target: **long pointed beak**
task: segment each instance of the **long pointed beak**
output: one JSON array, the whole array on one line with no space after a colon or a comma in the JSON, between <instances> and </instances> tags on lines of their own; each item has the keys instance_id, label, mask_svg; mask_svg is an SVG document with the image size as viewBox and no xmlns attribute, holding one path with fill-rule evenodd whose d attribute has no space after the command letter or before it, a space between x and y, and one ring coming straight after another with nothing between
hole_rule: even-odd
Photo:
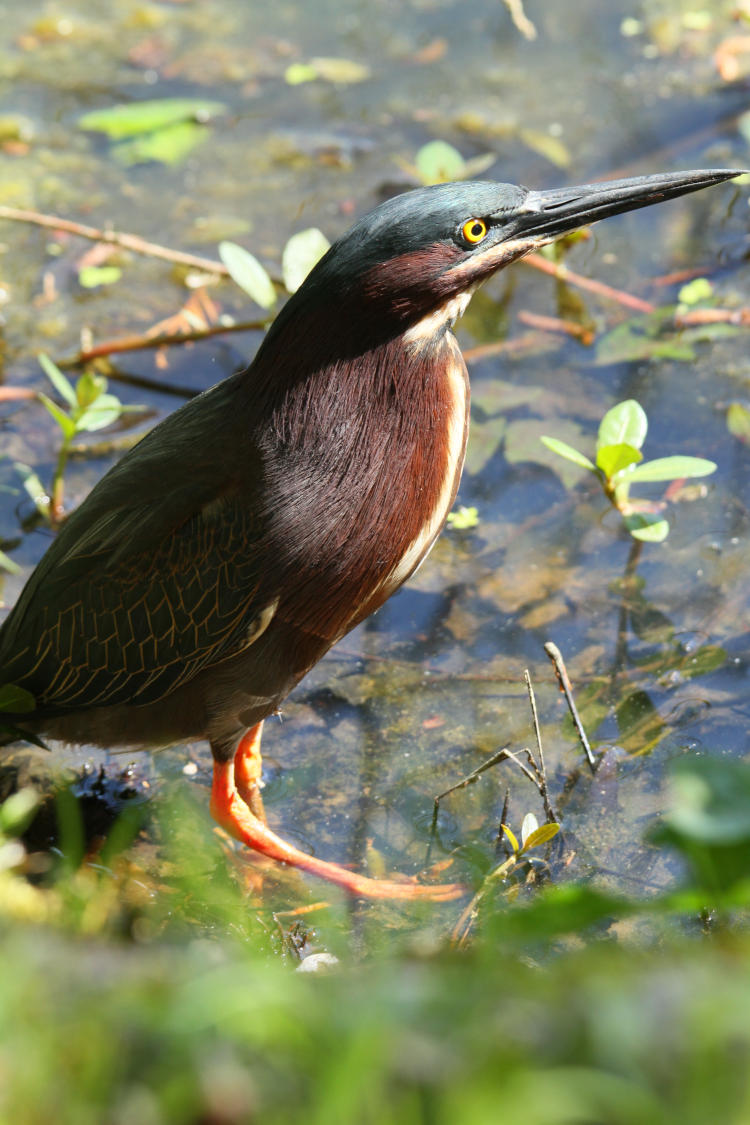
<instances>
[{"instance_id":1,"label":"long pointed beak","mask_svg":"<svg viewBox=\"0 0 750 1125\"><path fill-rule=\"evenodd\" d=\"M709 169L650 175L568 188L529 192L515 217L515 236L550 239L616 214L644 207L729 180L744 173L742 169Z\"/></svg>"}]
</instances>

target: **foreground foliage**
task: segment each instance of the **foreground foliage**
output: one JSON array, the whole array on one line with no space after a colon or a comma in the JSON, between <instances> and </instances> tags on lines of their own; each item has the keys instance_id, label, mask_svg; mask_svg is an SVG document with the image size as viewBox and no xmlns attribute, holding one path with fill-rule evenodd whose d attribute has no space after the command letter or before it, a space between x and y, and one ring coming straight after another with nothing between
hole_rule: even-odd
<instances>
[{"instance_id":1,"label":"foreground foliage","mask_svg":"<svg viewBox=\"0 0 750 1125\"><path fill-rule=\"evenodd\" d=\"M676 778L675 800L660 833L686 859L684 886L650 900L626 900L594 887L561 885L513 901L505 892L486 905L475 940L460 952L446 940L448 908L428 908L404 911L367 911L352 929L342 906L315 914L317 931L307 936L335 951L339 960L330 973L294 972L292 931L267 911L253 910L228 874L214 838L185 840L187 816L164 818L165 848L178 845L182 863L163 867L158 885L136 870L122 845L139 827L133 816L95 863L76 864L68 808L64 864L34 886L7 870L0 891L4 943L0 987L4 1031L0 1046L0 1121L41 1122L222 1123L308 1121L314 1123L495 1123L499 1116L541 1125L560 1122L663 1123L744 1122L750 1109L747 1061L750 1048L750 940L736 925L750 897L750 770L743 764L699 758L682 764ZM30 810L15 801L2 823L10 838ZM22 885L33 893L24 906L13 894Z\"/></svg>"}]
</instances>

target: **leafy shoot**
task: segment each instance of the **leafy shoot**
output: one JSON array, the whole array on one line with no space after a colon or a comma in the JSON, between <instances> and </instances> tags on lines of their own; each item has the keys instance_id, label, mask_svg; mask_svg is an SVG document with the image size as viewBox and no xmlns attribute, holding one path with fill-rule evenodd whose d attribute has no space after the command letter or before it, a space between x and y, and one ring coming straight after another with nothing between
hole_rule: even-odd
<instances>
[{"instance_id":1,"label":"leafy shoot","mask_svg":"<svg viewBox=\"0 0 750 1125\"><path fill-rule=\"evenodd\" d=\"M606 413L599 427L595 461L566 443L545 435L540 439L546 447L575 464L588 470L598 476L606 497L623 518L626 528L634 538L649 542L662 542L668 534L669 524L662 514L666 504L630 497L630 488L634 483L663 482L709 475L718 468L714 462L701 458L677 455L644 462L641 451L647 432L648 424L645 412L638 402L631 399L618 404Z\"/></svg>"}]
</instances>

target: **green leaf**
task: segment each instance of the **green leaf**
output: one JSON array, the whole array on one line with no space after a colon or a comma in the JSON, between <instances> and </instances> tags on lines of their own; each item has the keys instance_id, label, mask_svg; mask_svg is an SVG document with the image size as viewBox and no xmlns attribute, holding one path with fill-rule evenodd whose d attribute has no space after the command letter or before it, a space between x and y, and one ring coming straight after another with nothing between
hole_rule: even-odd
<instances>
[{"instance_id":1,"label":"green leaf","mask_svg":"<svg viewBox=\"0 0 750 1125\"><path fill-rule=\"evenodd\" d=\"M733 436L746 443L750 443L750 410L745 406L739 403L731 403L727 412L727 425L730 433Z\"/></svg>"},{"instance_id":2,"label":"green leaf","mask_svg":"<svg viewBox=\"0 0 750 1125\"><path fill-rule=\"evenodd\" d=\"M49 519L50 501L49 494L41 482L37 474L28 466L19 462L15 462L14 467L21 477L25 490L39 512L45 519Z\"/></svg>"},{"instance_id":3,"label":"green leaf","mask_svg":"<svg viewBox=\"0 0 750 1125\"><path fill-rule=\"evenodd\" d=\"M330 246L328 239L318 228L312 227L292 235L286 244L282 256L282 274L285 287L291 295L298 290L312 269L328 250Z\"/></svg>"},{"instance_id":4,"label":"green leaf","mask_svg":"<svg viewBox=\"0 0 750 1125\"><path fill-rule=\"evenodd\" d=\"M227 107L222 103L198 98L168 98L142 101L124 105L119 105L85 114L78 119L78 127L85 130L104 132L114 140L156 132L176 124L186 122L204 122L225 112Z\"/></svg>"},{"instance_id":5,"label":"green leaf","mask_svg":"<svg viewBox=\"0 0 750 1125\"><path fill-rule=\"evenodd\" d=\"M664 816L665 822L685 835L708 844L723 844L744 841L750 845L750 768L747 763L719 758L698 757L676 761L672 771L673 796L671 809Z\"/></svg>"},{"instance_id":6,"label":"green leaf","mask_svg":"<svg viewBox=\"0 0 750 1125\"><path fill-rule=\"evenodd\" d=\"M85 371L78 380L75 388L77 407L85 408L91 405L106 391L108 384L106 378L90 371Z\"/></svg>"},{"instance_id":7,"label":"green leaf","mask_svg":"<svg viewBox=\"0 0 750 1125\"><path fill-rule=\"evenodd\" d=\"M416 154L415 163L420 181L427 186L462 179L465 171L465 161L460 152L453 146L443 140L434 140L424 145Z\"/></svg>"},{"instance_id":8,"label":"green leaf","mask_svg":"<svg viewBox=\"0 0 750 1125\"><path fill-rule=\"evenodd\" d=\"M52 360L44 353L40 353L37 357L40 364L44 372L52 383L58 393L71 407L75 407L78 401L72 384Z\"/></svg>"},{"instance_id":9,"label":"green leaf","mask_svg":"<svg viewBox=\"0 0 750 1125\"><path fill-rule=\"evenodd\" d=\"M564 442L549 436L541 436L540 440L547 448L570 461L578 465L591 471L595 471L596 467L590 459L571 446Z\"/></svg>"},{"instance_id":10,"label":"green leaf","mask_svg":"<svg viewBox=\"0 0 750 1125\"><path fill-rule=\"evenodd\" d=\"M632 513L623 518L627 529L633 537L645 542L661 542L667 537L669 529L669 523L657 514L643 513Z\"/></svg>"},{"instance_id":11,"label":"green leaf","mask_svg":"<svg viewBox=\"0 0 750 1125\"><path fill-rule=\"evenodd\" d=\"M22 568L4 552L0 550L0 569L3 569L9 573L14 574L20 574Z\"/></svg>"},{"instance_id":12,"label":"green leaf","mask_svg":"<svg viewBox=\"0 0 750 1125\"><path fill-rule=\"evenodd\" d=\"M101 429L113 423L121 416L123 408L121 402L114 394L101 394L94 403L85 409L77 419L77 432L93 432Z\"/></svg>"},{"instance_id":13,"label":"green leaf","mask_svg":"<svg viewBox=\"0 0 750 1125\"><path fill-rule=\"evenodd\" d=\"M78 277L79 284L84 288L95 288L104 285L112 284L120 279L122 275L122 271L119 267L113 266L85 266L79 270Z\"/></svg>"},{"instance_id":14,"label":"green leaf","mask_svg":"<svg viewBox=\"0 0 750 1125\"><path fill-rule=\"evenodd\" d=\"M234 281L262 308L269 310L275 305L277 298L275 287L267 271L255 257L241 246L229 241L222 241L218 246L219 255Z\"/></svg>"},{"instance_id":15,"label":"green leaf","mask_svg":"<svg viewBox=\"0 0 750 1125\"><path fill-rule=\"evenodd\" d=\"M675 312L675 307L667 307L648 314L640 314L619 325L597 340L595 364L600 365L666 358L681 361L689 361L695 358L695 352L691 345L692 340L701 338L697 331L682 331L677 336L671 323ZM666 329L670 334L664 335Z\"/></svg>"},{"instance_id":16,"label":"green leaf","mask_svg":"<svg viewBox=\"0 0 750 1125\"><path fill-rule=\"evenodd\" d=\"M172 166L180 163L195 147L206 139L206 131L202 126L192 121L184 121L158 130L143 136L120 142L112 149L112 155L122 166L129 167L140 163L157 162Z\"/></svg>"},{"instance_id":17,"label":"green leaf","mask_svg":"<svg viewBox=\"0 0 750 1125\"><path fill-rule=\"evenodd\" d=\"M510 828L504 824L501 827L510 843L514 853L520 853L520 846L517 838Z\"/></svg>"},{"instance_id":18,"label":"green leaf","mask_svg":"<svg viewBox=\"0 0 750 1125\"><path fill-rule=\"evenodd\" d=\"M642 455L638 449L626 442L613 445L605 445L598 447L596 461L597 466L604 474L608 481L618 473L642 460Z\"/></svg>"},{"instance_id":19,"label":"green leaf","mask_svg":"<svg viewBox=\"0 0 750 1125\"><path fill-rule=\"evenodd\" d=\"M76 425L72 418L63 411L55 402L42 392L37 392L37 396L58 424L65 440L69 441L76 434Z\"/></svg>"},{"instance_id":20,"label":"green leaf","mask_svg":"<svg viewBox=\"0 0 750 1125\"><path fill-rule=\"evenodd\" d=\"M630 482L648 482L669 481L674 479L700 477L709 475L717 469L717 465L710 460L694 457L677 455L645 462L626 471L622 476Z\"/></svg>"},{"instance_id":21,"label":"green leaf","mask_svg":"<svg viewBox=\"0 0 750 1125\"><path fill-rule=\"evenodd\" d=\"M523 850L524 852L546 843L556 836L560 830L560 825L556 823L548 823L539 827L528 835L524 841Z\"/></svg>"},{"instance_id":22,"label":"green leaf","mask_svg":"<svg viewBox=\"0 0 750 1125\"><path fill-rule=\"evenodd\" d=\"M0 712L27 713L34 711L36 706L34 695L26 690L12 683L0 686Z\"/></svg>"},{"instance_id":23,"label":"green leaf","mask_svg":"<svg viewBox=\"0 0 750 1125\"><path fill-rule=\"evenodd\" d=\"M629 399L615 405L604 416L599 428L597 440L597 449L606 446L626 444L640 451L646 436L648 424L645 412L637 401Z\"/></svg>"},{"instance_id":24,"label":"green leaf","mask_svg":"<svg viewBox=\"0 0 750 1125\"><path fill-rule=\"evenodd\" d=\"M449 513L446 520L448 527L457 530L467 530L479 526L479 518L478 509L475 507L460 506L459 508Z\"/></svg>"},{"instance_id":25,"label":"green leaf","mask_svg":"<svg viewBox=\"0 0 750 1125\"><path fill-rule=\"evenodd\" d=\"M664 815L661 823L650 835L654 842L671 845L680 851L690 866L697 882L712 892L726 890L750 875L750 770L747 763L720 757L699 757L692 755L676 762L672 769L672 794L671 807Z\"/></svg>"},{"instance_id":26,"label":"green leaf","mask_svg":"<svg viewBox=\"0 0 750 1125\"><path fill-rule=\"evenodd\" d=\"M41 798L37 791L30 787L19 790L8 797L0 806L0 830L4 835L19 836L24 832L40 802Z\"/></svg>"},{"instance_id":27,"label":"green leaf","mask_svg":"<svg viewBox=\"0 0 750 1125\"><path fill-rule=\"evenodd\" d=\"M547 942L558 934L574 933L579 937L588 927L605 922L613 917L625 917L638 910L637 902L596 890L589 886L570 883L546 888L527 901L518 901L512 909L499 911L486 921L497 948L509 941L519 942L524 949L532 942L540 940Z\"/></svg>"},{"instance_id":28,"label":"green leaf","mask_svg":"<svg viewBox=\"0 0 750 1125\"><path fill-rule=\"evenodd\" d=\"M319 77L332 83L345 85L358 83L371 78L371 69L366 65L346 58L330 57L314 57L309 61Z\"/></svg>"},{"instance_id":29,"label":"green leaf","mask_svg":"<svg viewBox=\"0 0 750 1125\"><path fill-rule=\"evenodd\" d=\"M316 68L309 63L297 62L289 65L284 74L285 81L289 84L293 86L310 82L317 80L319 76Z\"/></svg>"},{"instance_id":30,"label":"green leaf","mask_svg":"<svg viewBox=\"0 0 750 1125\"><path fill-rule=\"evenodd\" d=\"M702 646L695 651L685 655L679 664L679 669L683 676L690 679L710 673L722 667L728 662L728 652L720 646L707 644Z\"/></svg>"},{"instance_id":31,"label":"green leaf","mask_svg":"<svg viewBox=\"0 0 750 1125\"><path fill-rule=\"evenodd\" d=\"M313 58L306 62L296 62L287 67L284 77L288 85L298 85L321 79L335 84L344 85L359 83L371 77L371 69L364 64L351 60L343 58L321 56Z\"/></svg>"},{"instance_id":32,"label":"green leaf","mask_svg":"<svg viewBox=\"0 0 750 1125\"><path fill-rule=\"evenodd\" d=\"M713 296L713 287L708 279L700 277L693 280L686 284L679 290L678 299L679 303L684 305L693 306L699 304L700 302L710 300Z\"/></svg>"}]
</instances>

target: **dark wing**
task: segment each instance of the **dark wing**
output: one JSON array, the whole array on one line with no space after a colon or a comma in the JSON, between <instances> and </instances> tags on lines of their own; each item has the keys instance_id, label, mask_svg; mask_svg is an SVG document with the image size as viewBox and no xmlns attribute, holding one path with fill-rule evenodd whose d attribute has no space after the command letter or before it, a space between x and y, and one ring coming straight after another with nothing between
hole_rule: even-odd
<instances>
[{"instance_id":1,"label":"dark wing","mask_svg":"<svg viewBox=\"0 0 750 1125\"><path fill-rule=\"evenodd\" d=\"M0 679L26 686L44 706L72 707L129 701L143 703L159 700L204 668L242 651L258 634L257 622L274 602L263 547L264 537L247 484L260 476L258 456L240 433L234 378L183 407L153 431L108 473L67 523L32 576L0 633ZM242 457L243 473L235 473L236 457Z\"/></svg>"}]
</instances>

